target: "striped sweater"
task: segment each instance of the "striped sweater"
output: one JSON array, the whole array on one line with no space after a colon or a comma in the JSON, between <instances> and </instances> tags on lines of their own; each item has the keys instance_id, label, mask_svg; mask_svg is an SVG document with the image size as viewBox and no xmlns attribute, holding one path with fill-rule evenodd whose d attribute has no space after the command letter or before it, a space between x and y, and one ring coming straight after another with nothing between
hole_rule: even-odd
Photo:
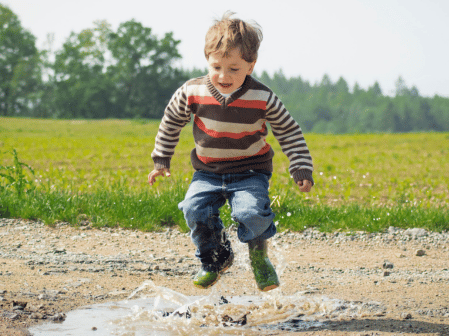
<instances>
[{"instance_id":1,"label":"striped sweater","mask_svg":"<svg viewBox=\"0 0 449 336\"><path fill-rule=\"evenodd\" d=\"M272 159L274 152L270 145L265 141L268 133L266 122L270 123L272 131L290 162L289 171L296 182L305 179L313 182L312 173L313 169L312 160L300 127L290 115L278 97L267 87L248 75L241 88L225 99L211 82L208 76L202 76L188 81L175 92L164 113L155 142L155 147L151 155L155 165L155 169L168 168L180 135L181 129L193 118L193 131L195 146L191 153L191 163L196 170L203 170L215 173L234 173L250 170L262 169L272 171Z\"/></svg>"}]
</instances>

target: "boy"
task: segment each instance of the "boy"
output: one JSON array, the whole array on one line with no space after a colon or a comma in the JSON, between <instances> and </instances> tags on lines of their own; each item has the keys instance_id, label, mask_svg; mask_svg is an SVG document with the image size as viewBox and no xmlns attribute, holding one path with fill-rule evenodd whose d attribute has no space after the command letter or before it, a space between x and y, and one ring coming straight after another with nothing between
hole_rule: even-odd
<instances>
[{"instance_id":1,"label":"boy","mask_svg":"<svg viewBox=\"0 0 449 336\"><path fill-rule=\"evenodd\" d=\"M254 68L262 35L259 27L231 17L234 13L227 12L220 21L216 21L206 34L205 53L208 64L208 75L187 81L173 96L164 113L156 139L152 157L155 167L148 177L149 185L154 184L156 176L170 176L170 162L182 128L194 117L193 131L195 146L191 153L191 163L196 170L184 200L179 205L191 230L191 237L197 248L196 254L202 265L194 280L194 285L201 288L207 288L213 285L224 271L230 267L234 257L230 243L225 234L223 224L219 216L219 209L228 200L232 210L232 218L239 224L237 233L240 241L248 243L251 266L259 289L266 292L279 286L277 274L267 255L267 240L276 233L268 192L269 182L273 169L272 164L273 150L265 140L267 133L266 121L270 122L273 133L290 161L289 171L302 192L309 192L313 185L311 156L304 140L301 129L271 90L250 76Z\"/></svg>"}]
</instances>

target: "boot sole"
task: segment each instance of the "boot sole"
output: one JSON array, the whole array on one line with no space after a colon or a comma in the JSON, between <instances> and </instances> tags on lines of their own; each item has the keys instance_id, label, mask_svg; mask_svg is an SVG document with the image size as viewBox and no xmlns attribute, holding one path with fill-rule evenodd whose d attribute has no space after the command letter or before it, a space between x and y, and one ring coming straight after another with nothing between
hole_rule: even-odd
<instances>
[{"instance_id":1,"label":"boot sole","mask_svg":"<svg viewBox=\"0 0 449 336\"><path fill-rule=\"evenodd\" d=\"M264 288L263 289L259 288L261 291L266 292L274 289L279 287L279 284L272 284L274 285L270 285Z\"/></svg>"}]
</instances>

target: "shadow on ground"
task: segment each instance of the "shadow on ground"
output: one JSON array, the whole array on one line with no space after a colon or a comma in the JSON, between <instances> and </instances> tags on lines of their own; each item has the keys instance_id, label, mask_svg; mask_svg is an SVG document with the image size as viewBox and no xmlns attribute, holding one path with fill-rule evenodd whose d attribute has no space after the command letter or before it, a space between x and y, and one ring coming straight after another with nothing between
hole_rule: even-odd
<instances>
[{"instance_id":1,"label":"shadow on ground","mask_svg":"<svg viewBox=\"0 0 449 336\"><path fill-rule=\"evenodd\" d=\"M449 324L437 323L433 323L422 321L406 319L397 320L395 319L355 319L348 321L333 321L321 326L306 330L309 331L317 331L322 330L348 332L357 332L367 336L376 335L376 332L403 333L420 335L419 334L433 333L437 335L445 336L449 335Z\"/></svg>"}]
</instances>

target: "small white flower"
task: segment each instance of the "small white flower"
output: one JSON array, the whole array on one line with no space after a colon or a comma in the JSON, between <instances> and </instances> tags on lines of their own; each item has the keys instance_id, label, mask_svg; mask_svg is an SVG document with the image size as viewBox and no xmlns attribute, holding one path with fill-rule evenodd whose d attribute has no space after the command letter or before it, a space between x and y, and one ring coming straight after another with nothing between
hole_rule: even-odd
<instances>
[{"instance_id":1,"label":"small white flower","mask_svg":"<svg viewBox=\"0 0 449 336\"><path fill-rule=\"evenodd\" d=\"M279 223L279 221L276 221L274 224L277 226Z\"/></svg>"},{"instance_id":2,"label":"small white flower","mask_svg":"<svg viewBox=\"0 0 449 336\"><path fill-rule=\"evenodd\" d=\"M291 215L290 211L289 213L288 211L287 216L290 217Z\"/></svg>"}]
</instances>

